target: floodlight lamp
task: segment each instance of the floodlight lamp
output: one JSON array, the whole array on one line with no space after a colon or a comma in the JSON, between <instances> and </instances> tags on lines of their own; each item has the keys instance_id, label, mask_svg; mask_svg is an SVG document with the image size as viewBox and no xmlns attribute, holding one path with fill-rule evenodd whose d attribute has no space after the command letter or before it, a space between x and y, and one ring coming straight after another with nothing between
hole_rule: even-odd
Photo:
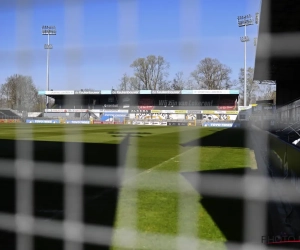
<instances>
[{"instance_id":1,"label":"floodlight lamp","mask_svg":"<svg viewBox=\"0 0 300 250\"><path fill-rule=\"evenodd\" d=\"M259 21L259 13L256 13L255 22L257 25Z\"/></svg>"},{"instance_id":2,"label":"floodlight lamp","mask_svg":"<svg viewBox=\"0 0 300 250\"><path fill-rule=\"evenodd\" d=\"M244 37L240 37L241 42L246 42L250 40L248 36L242 36Z\"/></svg>"}]
</instances>

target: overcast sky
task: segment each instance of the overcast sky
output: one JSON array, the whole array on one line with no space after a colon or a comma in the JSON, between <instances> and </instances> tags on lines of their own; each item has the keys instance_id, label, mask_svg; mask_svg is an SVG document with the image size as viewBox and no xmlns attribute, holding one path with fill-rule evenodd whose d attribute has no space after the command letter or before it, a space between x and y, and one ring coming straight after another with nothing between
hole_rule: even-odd
<instances>
[{"instance_id":1,"label":"overcast sky","mask_svg":"<svg viewBox=\"0 0 300 250\"><path fill-rule=\"evenodd\" d=\"M56 25L57 35L49 38L53 48L50 52L50 89L57 90L92 88L99 90L111 89L119 84L119 80L124 73L133 74L130 65L137 57L145 57L150 54L163 56L170 63L169 78L172 79L176 72L183 71L186 79L200 60L206 57L216 58L233 69L232 78L237 80L239 68L244 67L244 47L239 38L244 35L244 29L237 26L237 16L249 14L253 16L260 11L260 0L118 0L71 0L26 0L1 0L0 7L0 83L4 83L6 78L13 74L22 74L32 76L35 84L40 90L46 90L46 51L44 47L48 37L41 34L41 25ZM252 39L257 36L258 26L254 25L247 28L247 32L251 40L247 46L247 65L254 67L255 49Z\"/></svg>"}]
</instances>

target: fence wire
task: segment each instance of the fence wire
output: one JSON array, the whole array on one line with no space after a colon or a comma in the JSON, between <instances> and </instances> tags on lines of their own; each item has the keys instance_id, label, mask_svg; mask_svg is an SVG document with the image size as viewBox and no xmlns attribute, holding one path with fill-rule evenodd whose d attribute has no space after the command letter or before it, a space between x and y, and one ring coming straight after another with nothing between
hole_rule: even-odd
<instances>
[{"instance_id":1,"label":"fence wire","mask_svg":"<svg viewBox=\"0 0 300 250\"><path fill-rule=\"evenodd\" d=\"M197 202L189 197L196 190L202 194L217 197L239 198L245 200L243 215L243 242L226 242L226 249L268 249L260 242L267 229L268 202L295 204L299 203L299 194L289 179L268 177L270 164L267 157L269 148L268 139L246 127L246 148L253 148L260 173L256 175L249 172L242 177L233 175L200 174L191 178L191 189L183 185L178 173L167 171L153 172L149 170L141 171L138 166L137 156L140 148L137 137L129 136L118 147L116 157L116 169L108 165L85 164L85 150L82 143L64 143L60 162L44 162L36 159L34 143L26 138L33 137L34 132L30 126L24 132L22 124L16 124L17 132L14 159L0 159L0 177L15 179L15 192L16 208L14 213L0 212L0 229L16 233L16 250L34 250L34 236L63 240L65 250L84 250L83 243L119 248L136 249L138 243L146 246L153 242L163 250L165 245L177 249L222 249L224 243L199 239ZM175 235L160 234L140 231L138 223L138 197L140 191L161 191L178 195L178 221ZM81 66L84 23L83 0L65 0L65 28L66 44L72 48L67 48L64 57L68 65L65 89L73 89L83 87ZM131 201L131 207L122 207L119 201L116 209L120 214L118 228L113 225L96 225L85 221L84 203L97 200L98 196L120 188L118 199L122 196ZM11 1L3 1L4 8L18 8L16 29L19 52L17 61L20 68L30 70L33 61L30 46L32 14L31 7L35 4L44 5L35 1L18 0L15 6L11 6ZM138 50L136 42L138 21L138 0L118 0L119 12L120 60L126 60ZM191 0L181 0L180 27L183 39L181 49L183 62L188 61L197 54L193 32L197 27L201 5L201 1ZM63 208L53 214L52 219L42 219L36 215L33 207L34 195L38 192L36 182L48 182L48 194L57 187L49 184L62 185ZM292 41L299 40L297 35L286 34L272 37L265 35L259 39L275 39L276 43L285 44L282 49L275 51L279 57L298 53L297 44ZM198 169L200 159L207 157L201 153L188 154L182 149L178 151L179 171L184 169L184 162L193 162L191 168ZM89 200L84 200L86 186L98 186L102 188L100 194L96 192ZM74 132L65 126L65 141L73 141ZM148 181L140 185L135 177L149 173ZM178 143L181 144L186 142L184 135L186 128L182 128ZM117 126L120 134L129 133L126 126ZM191 128L191 137L199 138L199 130ZM178 179L179 185L167 185L168 179ZM49 148L47 154L60 154ZM267 57L269 54L269 48L262 48ZM80 141L81 134L76 133L76 139ZM52 5L51 1L45 1L45 5ZM93 156L101 158L101 153ZM165 183L156 181L165 179ZM101 214L102 207L98 207ZM200 226L201 230L206 230Z\"/></svg>"}]
</instances>

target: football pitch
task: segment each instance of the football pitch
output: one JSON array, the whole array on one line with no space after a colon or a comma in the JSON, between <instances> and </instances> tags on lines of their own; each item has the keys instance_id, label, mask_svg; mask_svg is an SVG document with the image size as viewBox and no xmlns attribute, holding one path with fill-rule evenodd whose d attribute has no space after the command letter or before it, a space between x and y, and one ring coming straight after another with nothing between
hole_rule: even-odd
<instances>
[{"instance_id":1,"label":"football pitch","mask_svg":"<svg viewBox=\"0 0 300 250\"><path fill-rule=\"evenodd\" d=\"M128 249L176 249L178 242L176 237L183 236L199 239L209 249L226 249L226 241L241 242L243 237L243 206L241 200L203 195L190 183L190 176L200 173L234 174L243 174L244 169L251 169L255 172L256 166L254 154L246 145L244 130L235 128L228 129L189 127L109 125L74 125L0 124L0 139L15 139L41 141L62 142L67 141L74 142L97 143L104 145L118 145L129 134L129 144L125 159L125 172L114 211L115 215L111 226L119 232L114 235L112 241L112 249L127 249L122 232L133 232L137 233L135 240ZM106 217L105 210L101 210L98 216ZM93 208L93 212L97 213L97 209ZM218 189L217 181L214 186Z\"/></svg>"}]
</instances>

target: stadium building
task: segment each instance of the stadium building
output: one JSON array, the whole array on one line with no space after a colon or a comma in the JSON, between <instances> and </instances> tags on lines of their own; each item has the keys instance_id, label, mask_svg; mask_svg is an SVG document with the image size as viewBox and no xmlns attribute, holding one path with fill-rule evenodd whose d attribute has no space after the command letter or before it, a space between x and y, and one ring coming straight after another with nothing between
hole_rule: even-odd
<instances>
[{"instance_id":1,"label":"stadium building","mask_svg":"<svg viewBox=\"0 0 300 250\"><path fill-rule=\"evenodd\" d=\"M132 120L193 120L216 121L235 121L238 113L238 104L239 90L170 90L166 91L150 90L122 91L106 90L100 91L40 91L39 94L48 96L54 100L54 105L49 109L45 109L44 117L53 118L65 118L92 119L100 121L104 123L106 122Z\"/></svg>"}]
</instances>

